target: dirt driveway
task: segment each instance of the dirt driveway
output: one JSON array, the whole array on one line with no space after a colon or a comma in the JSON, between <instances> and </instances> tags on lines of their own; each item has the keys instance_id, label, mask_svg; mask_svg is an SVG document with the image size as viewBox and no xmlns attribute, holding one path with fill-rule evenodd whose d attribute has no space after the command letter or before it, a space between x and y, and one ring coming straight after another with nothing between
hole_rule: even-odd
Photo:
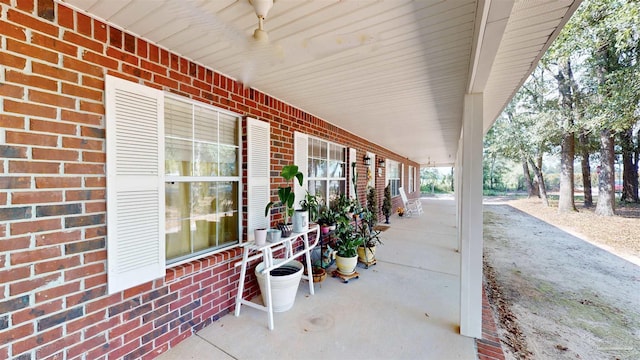
<instances>
[{"instance_id":1,"label":"dirt driveway","mask_svg":"<svg viewBox=\"0 0 640 360\"><path fill-rule=\"evenodd\" d=\"M485 265L494 289L498 289L497 301L506 313L502 323L509 323L514 318L515 327L500 330L502 340L521 344L503 345L508 358L523 359L640 359L640 267L607 252L540 220L507 205L484 203L484 217ZM524 337L513 336L519 329ZM514 346L521 351L513 351Z\"/></svg>"}]
</instances>

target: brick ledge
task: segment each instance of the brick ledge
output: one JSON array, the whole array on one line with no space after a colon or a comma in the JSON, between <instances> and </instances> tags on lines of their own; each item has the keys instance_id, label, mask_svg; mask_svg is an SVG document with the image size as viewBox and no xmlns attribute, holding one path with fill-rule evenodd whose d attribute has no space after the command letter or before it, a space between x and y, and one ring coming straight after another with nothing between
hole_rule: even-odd
<instances>
[{"instance_id":1,"label":"brick ledge","mask_svg":"<svg viewBox=\"0 0 640 360\"><path fill-rule=\"evenodd\" d=\"M478 359L481 360L505 360L504 353L498 336L494 313L489 301L484 286L482 293L483 298L482 329L482 339L476 339L476 344Z\"/></svg>"}]
</instances>

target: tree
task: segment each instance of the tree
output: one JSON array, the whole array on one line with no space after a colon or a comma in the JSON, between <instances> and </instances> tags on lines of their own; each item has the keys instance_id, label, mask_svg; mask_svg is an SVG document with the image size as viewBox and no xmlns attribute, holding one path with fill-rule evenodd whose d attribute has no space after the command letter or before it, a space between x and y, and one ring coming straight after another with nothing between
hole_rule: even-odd
<instances>
[{"instance_id":1,"label":"tree","mask_svg":"<svg viewBox=\"0 0 640 360\"><path fill-rule=\"evenodd\" d=\"M623 165L624 198L637 201L640 132L634 139L634 132L639 128L640 100L640 6L639 0L585 0L565 27L556 41L495 124L495 134L487 134L497 137L499 141L492 140L492 146L497 147L500 154L523 163L523 172L526 180L530 169L535 175L543 202L547 203L541 160L545 154L559 150L562 164L561 171L559 211L573 211L575 207L573 196L573 164L576 148L575 140L577 133L586 206L592 206L591 183L591 155L595 146L599 151L598 182L599 196L595 213L602 215L613 215L615 206L615 140L619 138ZM549 74L553 74L555 81L551 83Z\"/></svg>"},{"instance_id":2,"label":"tree","mask_svg":"<svg viewBox=\"0 0 640 360\"><path fill-rule=\"evenodd\" d=\"M534 197L540 197L539 191L537 183L534 183L534 182L531 177L528 164L527 159L523 157L522 161L523 173L524 180L528 195L529 198Z\"/></svg>"},{"instance_id":3,"label":"tree","mask_svg":"<svg viewBox=\"0 0 640 360\"><path fill-rule=\"evenodd\" d=\"M421 167L420 172L421 170L421 182L425 181L424 182L426 187L428 187L429 191L434 192L437 184L439 180L439 174L437 169L430 167Z\"/></svg>"},{"instance_id":4,"label":"tree","mask_svg":"<svg viewBox=\"0 0 640 360\"><path fill-rule=\"evenodd\" d=\"M566 27L572 32L578 55L583 59L584 73L584 83L590 100L586 102L585 123L587 128L599 134L601 164L598 173L599 196L596 208L596 214L608 216L613 215L615 207L614 136L633 127L639 107L640 85L639 76L640 44L640 30L637 25L640 19L640 7L637 1L627 0L591 0L583 3Z\"/></svg>"},{"instance_id":5,"label":"tree","mask_svg":"<svg viewBox=\"0 0 640 360\"><path fill-rule=\"evenodd\" d=\"M552 139L557 136L554 123L554 117L548 110L551 106L547 95L550 91L547 73L543 67L538 66L495 123L493 128L497 139L493 141L501 154L505 157L522 164L524 180L530 179L529 170L533 171L537 191L533 190L534 182L528 183L533 189L529 192L529 196L539 196L545 207L549 205L542 166L544 154L550 151L552 145Z\"/></svg>"},{"instance_id":6,"label":"tree","mask_svg":"<svg viewBox=\"0 0 640 360\"><path fill-rule=\"evenodd\" d=\"M575 139L574 128L575 122L574 117L575 105L572 82L573 82L573 75L570 58L566 57L561 59L557 68L557 72L554 76L557 82L560 100L559 104L561 117L561 121L560 128L562 132L561 149L561 161L560 184L558 212L563 213L577 210L575 206L574 197L574 173Z\"/></svg>"},{"instance_id":7,"label":"tree","mask_svg":"<svg viewBox=\"0 0 640 360\"><path fill-rule=\"evenodd\" d=\"M583 127L581 127L578 138L579 150L578 149L581 159L581 164L584 198L583 203L586 208L593 206L593 199L591 181L591 175L590 156L592 152L597 150L598 145L590 132Z\"/></svg>"},{"instance_id":8,"label":"tree","mask_svg":"<svg viewBox=\"0 0 640 360\"><path fill-rule=\"evenodd\" d=\"M484 141L483 164L483 188L491 190L506 190L507 186L504 179L505 176L508 171L508 167L501 152L500 138L497 138L494 134L496 128L492 127L487 134Z\"/></svg>"},{"instance_id":9,"label":"tree","mask_svg":"<svg viewBox=\"0 0 640 360\"><path fill-rule=\"evenodd\" d=\"M629 129L620 133L620 141L623 165L623 186L620 200L626 202L639 202L638 195L638 160L637 156L638 152L638 145L634 144L633 133L634 129ZM640 136L640 131L638 133Z\"/></svg>"}]
</instances>

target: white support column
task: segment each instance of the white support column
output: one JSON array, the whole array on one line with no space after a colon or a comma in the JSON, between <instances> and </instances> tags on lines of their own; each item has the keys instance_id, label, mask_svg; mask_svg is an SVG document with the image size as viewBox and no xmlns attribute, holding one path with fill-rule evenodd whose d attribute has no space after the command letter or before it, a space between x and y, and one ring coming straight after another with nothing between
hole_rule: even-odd
<instances>
[{"instance_id":1,"label":"white support column","mask_svg":"<svg viewBox=\"0 0 640 360\"><path fill-rule=\"evenodd\" d=\"M481 339L482 333L482 265L483 243L482 182L483 177L482 164L483 132L482 128L483 120L483 94L465 95L463 122L462 149L461 204L460 212L461 220L461 246L460 250L461 258L460 287L460 331L462 335Z\"/></svg>"},{"instance_id":2,"label":"white support column","mask_svg":"<svg viewBox=\"0 0 640 360\"><path fill-rule=\"evenodd\" d=\"M456 250L458 253L460 250L462 235L461 231L462 227L461 219L462 199L461 193L462 171L462 151L463 153L462 130L458 144L458 150L456 154L456 159L454 171L454 192L456 203L456 220L457 238L458 240Z\"/></svg>"}]
</instances>

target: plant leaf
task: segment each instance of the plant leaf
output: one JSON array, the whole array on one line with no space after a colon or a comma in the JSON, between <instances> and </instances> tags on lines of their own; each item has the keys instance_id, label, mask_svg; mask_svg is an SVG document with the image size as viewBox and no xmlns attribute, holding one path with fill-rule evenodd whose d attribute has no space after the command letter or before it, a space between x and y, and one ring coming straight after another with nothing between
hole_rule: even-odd
<instances>
[{"instance_id":1,"label":"plant leaf","mask_svg":"<svg viewBox=\"0 0 640 360\"><path fill-rule=\"evenodd\" d=\"M304 176L302 172L297 172L295 175L295 176L298 180L300 186L303 186L303 180Z\"/></svg>"},{"instance_id":2,"label":"plant leaf","mask_svg":"<svg viewBox=\"0 0 640 360\"><path fill-rule=\"evenodd\" d=\"M270 208L275 204L273 203L275 202L271 201L266 205L265 210L265 217L268 217L269 215Z\"/></svg>"},{"instance_id":3,"label":"plant leaf","mask_svg":"<svg viewBox=\"0 0 640 360\"><path fill-rule=\"evenodd\" d=\"M287 181L291 180L295 177L296 177L298 173L300 173L297 165L288 165L284 166L281 172L281 176L287 180Z\"/></svg>"},{"instance_id":4,"label":"plant leaf","mask_svg":"<svg viewBox=\"0 0 640 360\"><path fill-rule=\"evenodd\" d=\"M286 206L290 209L292 209L294 205L295 197L295 195L292 191L291 193L291 188L285 188L289 190L287 195L286 202Z\"/></svg>"}]
</instances>

